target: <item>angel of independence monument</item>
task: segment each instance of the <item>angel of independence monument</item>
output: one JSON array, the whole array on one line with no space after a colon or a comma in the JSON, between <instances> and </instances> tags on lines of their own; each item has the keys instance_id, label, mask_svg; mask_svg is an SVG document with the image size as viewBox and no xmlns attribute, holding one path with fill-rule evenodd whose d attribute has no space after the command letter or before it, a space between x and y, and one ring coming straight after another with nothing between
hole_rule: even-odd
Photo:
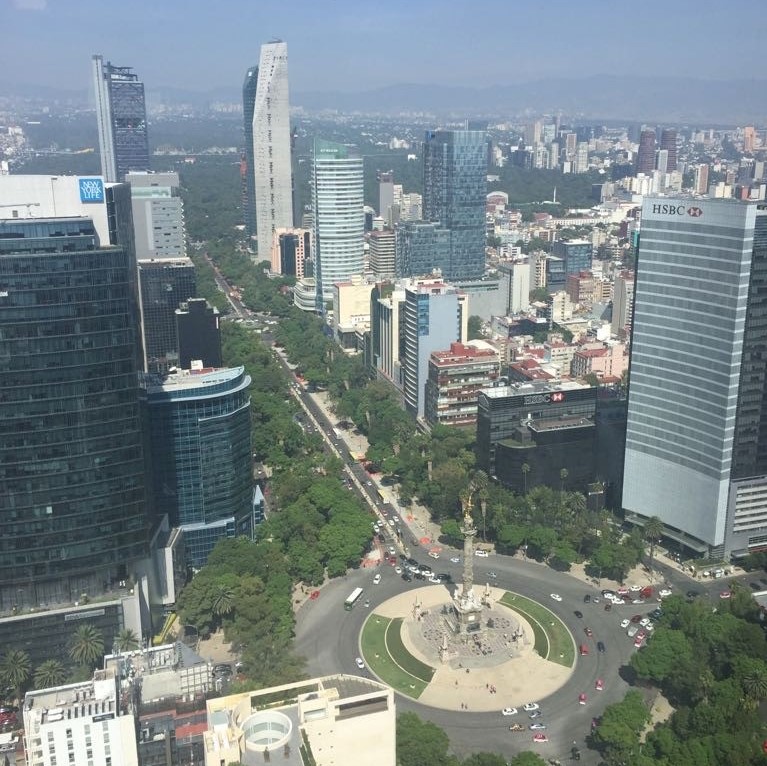
<instances>
[{"instance_id":1,"label":"angel of independence monument","mask_svg":"<svg viewBox=\"0 0 767 766\"><path fill-rule=\"evenodd\" d=\"M477 532L471 513L473 493L471 489L461 499L463 514L463 522L460 528L464 538L464 558L463 577L461 586L457 588L452 600L453 617L451 621L453 629L456 634L465 636L478 634L484 631L483 614L484 606L489 603L489 588L480 600L474 590L474 575L473 571L474 557L474 542Z\"/></svg>"}]
</instances>

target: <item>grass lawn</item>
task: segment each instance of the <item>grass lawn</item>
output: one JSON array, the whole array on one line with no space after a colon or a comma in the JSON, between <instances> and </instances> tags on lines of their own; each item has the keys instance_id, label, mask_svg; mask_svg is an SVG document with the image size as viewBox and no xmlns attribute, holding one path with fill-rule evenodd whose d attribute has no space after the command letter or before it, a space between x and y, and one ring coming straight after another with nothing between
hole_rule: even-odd
<instances>
[{"instance_id":1,"label":"grass lawn","mask_svg":"<svg viewBox=\"0 0 767 766\"><path fill-rule=\"evenodd\" d=\"M391 622L386 633L387 648L396 663L409 674L427 683L431 681L435 671L435 669L419 660L410 653L405 647L402 641L401 633L403 618L395 618Z\"/></svg>"},{"instance_id":2,"label":"grass lawn","mask_svg":"<svg viewBox=\"0 0 767 766\"><path fill-rule=\"evenodd\" d=\"M559 618L547 608L537 602L515 593L506 592L500 602L521 614L531 623L535 636L535 648L540 656L548 660L567 667L573 667L575 660L575 647L571 634ZM542 630L543 636L539 635Z\"/></svg>"},{"instance_id":3,"label":"grass lawn","mask_svg":"<svg viewBox=\"0 0 767 766\"><path fill-rule=\"evenodd\" d=\"M362 631L361 642L363 658L372 671L384 682L397 691L414 699L418 699L429 683L406 671L392 656L387 645L387 630L390 643L393 632L399 633L401 620L392 620L373 614L366 621ZM409 655L410 660L422 665L417 659ZM402 639L397 635L399 646ZM388 631L391 624L392 631Z\"/></svg>"}]
</instances>

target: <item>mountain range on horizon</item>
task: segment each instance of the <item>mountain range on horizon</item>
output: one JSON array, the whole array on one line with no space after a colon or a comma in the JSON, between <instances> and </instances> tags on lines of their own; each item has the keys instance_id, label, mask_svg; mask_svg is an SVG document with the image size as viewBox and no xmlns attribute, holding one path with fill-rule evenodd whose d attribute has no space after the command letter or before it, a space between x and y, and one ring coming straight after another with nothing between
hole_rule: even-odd
<instances>
[{"instance_id":1,"label":"mountain range on horizon","mask_svg":"<svg viewBox=\"0 0 767 766\"><path fill-rule=\"evenodd\" d=\"M560 113L572 119L607 119L697 125L738 125L767 123L767 80L750 79L721 81L674 77L634 77L619 75L601 75L576 79L548 78L535 81L481 87L403 84L353 92L331 91L291 92L291 105L315 112L323 110L388 115L421 113L444 117L490 116L499 117L533 117L537 115ZM241 95L239 88L223 87L205 91L196 91L175 87L154 86L146 82L148 104L190 104L199 108L216 101L239 103ZM91 100L86 89L65 91L45 86L22 86L17 83L0 83L0 96L86 104Z\"/></svg>"}]
</instances>

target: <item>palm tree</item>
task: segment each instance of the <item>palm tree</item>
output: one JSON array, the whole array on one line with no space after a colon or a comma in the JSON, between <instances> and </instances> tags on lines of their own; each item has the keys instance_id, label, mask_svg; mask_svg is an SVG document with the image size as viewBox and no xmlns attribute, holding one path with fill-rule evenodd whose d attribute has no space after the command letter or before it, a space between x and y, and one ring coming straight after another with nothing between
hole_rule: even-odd
<instances>
[{"instance_id":1,"label":"palm tree","mask_svg":"<svg viewBox=\"0 0 767 766\"><path fill-rule=\"evenodd\" d=\"M139 640L135 632L131 629L122 629L119 633L115 642L115 646L118 653L126 652L136 650L139 646Z\"/></svg>"},{"instance_id":2,"label":"palm tree","mask_svg":"<svg viewBox=\"0 0 767 766\"><path fill-rule=\"evenodd\" d=\"M664 528L663 522L656 516L652 516L646 521L644 528L644 537L650 543L649 560L649 568L651 576L653 571L654 551L655 545L662 535Z\"/></svg>"},{"instance_id":3,"label":"palm tree","mask_svg":"<svg viewBox=\"0 0 767 766\"><path fill-rule=\"evenodd\" d=\"M11 649L4 655L0 669L0 674L5 684L13 688L16 695L16 699L20 700L23 689L31 677L31 664L29 656L25 650Z\"/></svg>"},{"instance_id":4,"label":"palm tree","mask_svg":"<svg viewBox=\"0 0 767 766\"><path fill-rule=\"evenodd\" d=\"M40 689L58 686L62 684L67 678L67 673L66 669L62 663L55 659L50 659L45 661L35 670L34 677L34 683L36 688Z\"/></svg>"},{"instance_id":5,"label":"palm tree","mask_svg":"<svg viewBox=\"0 0 767 766\"><path fill-rule=\"evenodd\" d=\"M527 495L527 477L531 469L529 463L522 463L521 469L523 476L523 482L524 494Z\"/></svg>"},{"instance_id":6,"label":"palm tree","mask_svg":"<svg viewBox=\"0 0 767 766\"><path fill-rule=\"evenodd\" d=\"M104 652L104 643L102 633L92 624L85 623L79 626L72 635L69 651L70 657L77 663L81 665L93 667L102 659Z\"/></svg>"},{"instance_id":7,"label":"palm tree","mask_svg":"<svg viewBox=\"0 0 767 766\"><path fill-rule=\"evenodd\" d=\"M232 589L225 584L219 583L216 587L212 607L212 611L215 616L220 618L229 614L233 611L234 607L235 595Z\"/></svg>"},{"instance_id":8,"label":"palm tree","mask_svg":"<svg viewBox=\"0 0 767 766\"><path fill-rule=\"evenodd\" d=\"M755 706L767 697L767 672L762 669L754 669L745 675L742 680L743 689L746 695L747 699L753 702Z\"/></svg>"}]
</instances>

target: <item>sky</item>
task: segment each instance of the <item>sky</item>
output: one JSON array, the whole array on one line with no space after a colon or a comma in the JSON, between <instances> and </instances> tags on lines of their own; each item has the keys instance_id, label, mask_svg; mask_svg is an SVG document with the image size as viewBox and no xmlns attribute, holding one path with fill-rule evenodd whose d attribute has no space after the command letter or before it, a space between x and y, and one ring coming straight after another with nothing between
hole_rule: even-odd
<instances>
[{"instance_id":1,"label":"sky","mask_svg":"<svg viewBox=\"0 0 767 766\"><path fill-rule=\"evenodd\" d=\"M202 92L221 88L240 89L247 66L257 63L260 44L276 37L288 42L291 91L359 91L406 83L472 86L486 86L553 77L575 78L603 74L697 77L701 79L765 78L762 52L767 30L764 0L555 0L518 2L513 0L187 0L0 0L0 82L78 90L90 89L90 55L99 53L116 65L133 67L148 89L170 87Z\"/></svg>"}]
</instances>

